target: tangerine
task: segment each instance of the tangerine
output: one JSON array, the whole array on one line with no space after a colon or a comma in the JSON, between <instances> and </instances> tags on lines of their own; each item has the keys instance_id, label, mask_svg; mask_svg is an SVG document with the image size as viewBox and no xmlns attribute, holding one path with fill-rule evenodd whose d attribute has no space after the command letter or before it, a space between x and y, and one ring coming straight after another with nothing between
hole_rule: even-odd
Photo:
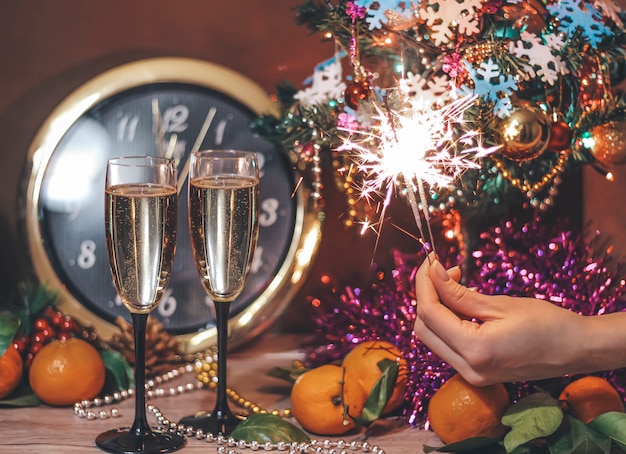
<instances>
[{"instance_id":1,"label":"tangerine","mask_svg":"<svg viewBox=\"0 0 626 454\"><path fill-rule=\"evenodd\" d=\"M613 387L609 381L601 377L595 376L585 376L572 382L565 387L559 397L563 404L563 409L570 412L572 416L580 420L586 424L590 422L599 415L611 411L624 412L624 404L617 390Z\"/></svg>"},{"instance_id":2,"label":"tangerine","mask_svg":"<svg viewBox=\"0 0 626 454\"><path fill-rule=\"evenodd\" d=\"M326 364L307 371L297 378L291 390L291 407L293 415L304 430L320 435L340 435L347 432L357 425L351 417L359 417L363 410L367 396L363 393L355 378L344 368L334 364Z\"/></svg>"},{"instance_id":3,"label":"tangerine","mask_svg":"<svg viewBox=\"0 0 626 454\"><path fill-rule=\"evenodd\" d=\"M0 357L0 399L10 395L20 382L23 372L23 360L17 349L11 344L4 353Z\"/></svg>"},{"instance_id":4,"label":"tangerine","mask_svg":"<svg viewBox=\"0 0 626 454\"><path fill-rule=\"evenodd\" d=\"M399 348L393 344L389 342L381 340L369 340L360 343L347 353L342 362L342 366L356 378L367 396L370 392L372 388L383 373L377 363L384 359L388 359L398 363L398 373L395 386L393 392L383 410L383 413L388 413L400 407L403 402L404 394L408 381L407 362Z\"/></svg>"},{"instance_id":5,"label":"tangerine","mask_svg":"<svg viewBox=\"0 0 626 454\"><path fill-rule=\"evenodd\" d=\"M502 417L509 406L509 396L503 384L499 383L482 387L478 387L470 384L460 375L456 374L443 384L434 394L430 401L428 409L428 417L431 428L444 444L449 444L476 437L488 437L500 440L505 433L507 429L501 422Z\"/></svg>"},{"instance_id":6,"label":"tangerine","mask_svg":"<svg viewBox=\"0 0 626 454\"><path fill-rule=\"evenodd\" d=\"M87 400L95 398L103 388L105 380L105 368L104 363L96 348L86 341L78 338L71 338L66 340L55 340L45 345L34 358L30 368L29 377L31 387L36 396L45 403L56 406L66 406L82 400Z\"/></svg>"}]
</instances>

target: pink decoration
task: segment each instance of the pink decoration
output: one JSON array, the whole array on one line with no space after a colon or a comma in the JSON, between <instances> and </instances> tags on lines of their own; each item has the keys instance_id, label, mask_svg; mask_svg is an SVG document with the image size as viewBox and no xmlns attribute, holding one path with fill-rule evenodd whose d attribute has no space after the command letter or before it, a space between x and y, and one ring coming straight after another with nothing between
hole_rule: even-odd
<instances>
[{"instance_id":1,"label":"pink decoration","mask_svg":"<svg viewBox=\"0 0 626 454\"><path fill-rule=\"evenodd\" d=\"M596 256L599 233L593 242L585 241L581 235L564 228L563 223L555 222L544 226L535 218L530 224L511 220L482 233L468 265L474 269L465 277L466 283L484 293L538 297L585 315L595 315L626 310L626 284L621 280L623 264L617 263L608 255ZM313 343L305 349L307 366L312 367L340 359L356 344L369 339L384 339L398 346L407 358L410 374L403 411L408 423L418 427L426 427L428 401L434 393L454 372L451 368L416 339L413 332L416 304L413 283L414 272L424 258L424 253L404 254L394 250L394 268L387 273L374 267L372 274L376 277L368 288L354 287L332 283L327 285L325 296L314 299L317 312L314 320L318 327ZM537 386L546 389L561 387L576 377L562 377L549 380L506 384L512 398L516 400L530 393ZM600 374L609 380L624 397L626 392L626 370L621 369ZM445 266L459 264L460 251L452 246L437 252Z\"/></svg>"}]
</instances>

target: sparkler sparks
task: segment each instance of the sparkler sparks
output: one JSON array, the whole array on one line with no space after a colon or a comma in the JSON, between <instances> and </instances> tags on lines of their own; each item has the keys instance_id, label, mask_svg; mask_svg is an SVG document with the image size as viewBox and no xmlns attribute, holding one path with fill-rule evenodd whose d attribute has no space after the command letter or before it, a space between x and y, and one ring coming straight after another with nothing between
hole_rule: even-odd
<instances>
[{"instance_id":1,"label":"sparkler sparks","mask_svg":"<svg viewBox=\"0 0 626 454\"><path fill-rule=\"evenodd\" d=\"M381 219L394 194L399 190L408 200L421 236L422 245L427 248L424 222L427 226L430 249L434 249L433 235L430 229L427 191L450 187L467 169L480 169L479 160L499 147L483 147L480 132L468 129L463 115L476 99L472 95L453 101L438 109L433 108L423 100L412 100L408 107L401 110L393 110L389 107L374 106L373 126L366 131L352 126L339 128L351 134L337 150L349 152L362 177L358 190L361 197L369 199L382 196L384 200Z\"/></svg>"}]
</instances>

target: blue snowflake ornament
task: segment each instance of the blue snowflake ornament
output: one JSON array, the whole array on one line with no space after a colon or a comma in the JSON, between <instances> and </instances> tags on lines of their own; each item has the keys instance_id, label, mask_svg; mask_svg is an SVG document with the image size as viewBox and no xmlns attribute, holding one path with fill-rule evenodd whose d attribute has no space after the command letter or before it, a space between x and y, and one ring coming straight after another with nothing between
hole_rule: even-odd
<instances>
[{"instance_id":1,"label":"blue snowflake ornament","mask_svg":"<svg viewBox=\"0 0 626 454\"><path fill-rule=\"evenodd\" d=\"M512 105L509 97L519 88L515 79L512 75L501 74L496 61L492 59L481 61L479 68L475 69L468 61L463 62L473 83L473 88L465 84L462 85L459 90L462 96L475 95L485 100L494 102L493 113L502 119L510 115Z\"/></svg>"},{"instance_id":2,"label":"blue snowflake ornament","mask_svg":"<svg viewBox=\"0 0 626 454\"><path fill-rule=\"evenodd\" d=\"M593 5L582 0L562 0L558 2L547 6L547 8L551 15L559 19L559 31L570 34L579 29L593 48L597 48L598 44L607 37L613 36L613 31L604 23L602 13Z\"/></svg>"}]
</instances>

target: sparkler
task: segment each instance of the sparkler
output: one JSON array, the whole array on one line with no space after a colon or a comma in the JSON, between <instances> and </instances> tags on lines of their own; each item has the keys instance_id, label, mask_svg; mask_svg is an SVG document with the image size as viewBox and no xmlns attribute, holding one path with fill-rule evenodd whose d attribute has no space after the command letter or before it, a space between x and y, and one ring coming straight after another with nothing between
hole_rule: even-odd
<instances>
[{"instance_id":1,"label":"sparkler","mask_svg":"<svg viewBox=\"0 0 626 454\"><path fill-rule=\"evenodd\" d=\"M468 129L463 113L475 102L475 96L466 96L453 101L440 108L435 108L424 100L412 100L403 110L392 110L386 102L384 107L374 104L373 126L366 131L351 126L339 128L351 134L338 149L349 152L363 178L358 189L361 197L370 199L382 195L384 200L381 215L381 224L387 207L398 188L407 198L421 236L420 240L427 253L429 248L426 242L428 236L430 250L434 250L434 241L431 229L427 190L449 187L468 169L480 169L479 160L499 147L483 147L479 131Z\"/></svg>"}]
</instances>

